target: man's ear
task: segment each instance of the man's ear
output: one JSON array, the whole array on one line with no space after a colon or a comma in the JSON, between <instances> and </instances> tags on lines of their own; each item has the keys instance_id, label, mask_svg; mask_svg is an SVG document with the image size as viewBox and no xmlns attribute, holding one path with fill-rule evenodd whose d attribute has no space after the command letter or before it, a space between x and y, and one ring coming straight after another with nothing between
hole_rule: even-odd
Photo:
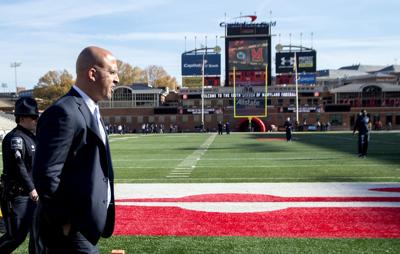
<instances>
[{"instance_id":1,"label":"man's ear","mask_svg":"<svg viewBox=\"0 0 400 254\"><path fill-rule=\"evenodd\" d=\"M95 68L90 68L88 71L88 78L90 82L95 82L96 80L96 72L97 72Z\"/></svg>"}]
</instances>

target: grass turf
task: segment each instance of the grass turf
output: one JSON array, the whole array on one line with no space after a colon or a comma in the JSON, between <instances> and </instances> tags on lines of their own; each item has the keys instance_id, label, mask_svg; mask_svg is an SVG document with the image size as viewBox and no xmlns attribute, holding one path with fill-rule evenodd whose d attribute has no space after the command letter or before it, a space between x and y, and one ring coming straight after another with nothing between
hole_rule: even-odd
<instances>
[{"instance_id":1,"label":"grass turf","mask_svg":"<svg viewBox=\"0 0 400 254\"><path fill-rule=\"evenodd\" d=\"M182 161L189 158L196 150L201 151L200 145L210 136L206 134L195 134L136 136L126 137L113 136L111 146L117 182L132 182L136 183L147 182L252 182L321 182L344 181L348 182L359 181L400 181L400 150L395 148L400 145L400 133L372 133L369 152L367 159L359 159L356 153L357 137L347 133L317 133L301 133L295 134L293 143L276 139L285 137L281 134L238 134L218 136L199 160L191 163L195 167L189 177L173 178L167 177Z\"/></svg>"},{"instance_id":2,"label":"grass turf","mask_svg":"<svg viewBox=\"0 0 400 254\"><path fill-rule=\"evenodd\" d=\"M316 133L295 133L293 142L282 141L284 134L250 134L246 133L217 136L207 149L200 146L211 136L207 134L188 134L136 135L112 136L110 141L116 178L116 182L148 183L203 182L334 182L400 182L400 133L379 132L371 135L370 147L368 157L362 160L356 156L357 138L349 133ZM123 249L130 253L397 253L400 246L400 239L316 239L232 237L157 237L135 236L115 236L110 239L102 239L99 244L101 253L110 253L112 249ZM192 169L188 177L168 177L174 169L180 166L185 159ZM27 242L14 253L27 253ZM197 154L204 154L197 160Z\"/></svg>"},{"instance_id":3,"label":"grass turf","mask_svg":"<svg viewBox=\"0 0 400 254\"><path fill-rule=\"evenodd\" d=\"M108 239L101 239L98 245L100 253L110 253L115 249L124 249L126 254L137 253L148 253L161 254L168 253L172 254L189 253L214 253L218 254L231 253L244 253L248 254L252 253L256 254L263 253L321 253L328 254L351 253L357 254L388 253L398 253L400 246L400 241L396 239L315 239L309 238L305 239L291 238L266 238L244 237L157 237L135 236L115 236ZM28 240L13 253L22 254L27 253Z\"/></svg>"}]
</instances>

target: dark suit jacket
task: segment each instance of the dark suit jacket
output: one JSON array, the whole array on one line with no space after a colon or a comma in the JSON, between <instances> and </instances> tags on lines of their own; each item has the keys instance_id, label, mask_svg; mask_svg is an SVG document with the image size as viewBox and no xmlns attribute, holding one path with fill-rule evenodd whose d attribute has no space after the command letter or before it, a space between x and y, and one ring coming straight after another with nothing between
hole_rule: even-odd
<instances>
[{"instance_id":1,"label":"dark suit jacket","mask_svg":"<svg viewBox=\"0 0 400 254\"><path fill-rule=\"evenodd\" d=\"M101 236L108 237L112 235L114 229L115 209L114 202L113 171L108 141L105 146L101 139L97 123L86 104L77 91L72 88L69 92L46 110L41 116L38 122L37 133L38 143L34 163L33 175L35 185L40 197L41 207L39 211L40 218L39 223L45 223L45 234L51 237L54 232L50 230L59 230L65 223L71 223L72 229L81 232L92 244L96 244ZM111 191L111 203L107 209L108 180L110 181Z\"/></svg>"}]
</instances>

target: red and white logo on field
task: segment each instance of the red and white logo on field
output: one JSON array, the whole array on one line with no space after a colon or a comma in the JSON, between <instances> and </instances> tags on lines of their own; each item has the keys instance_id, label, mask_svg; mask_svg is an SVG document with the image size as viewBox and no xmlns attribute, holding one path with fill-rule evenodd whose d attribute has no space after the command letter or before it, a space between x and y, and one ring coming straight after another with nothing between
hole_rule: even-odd
<instances>
[{"instance_id":1,"label":"red and white logo on field","mask_svg":"<svg viewBox=\"0 0 400 254\"><path fill-rule=\"evenodd\" d=\"M116 234L153 235L223 236L222 235L274 237L381 237L400 238L400 221L398 217L400 210L400 184L363 183L263 183L227 184L151 184L117 185L117 223Z\"/></svg>"}]
</instances>

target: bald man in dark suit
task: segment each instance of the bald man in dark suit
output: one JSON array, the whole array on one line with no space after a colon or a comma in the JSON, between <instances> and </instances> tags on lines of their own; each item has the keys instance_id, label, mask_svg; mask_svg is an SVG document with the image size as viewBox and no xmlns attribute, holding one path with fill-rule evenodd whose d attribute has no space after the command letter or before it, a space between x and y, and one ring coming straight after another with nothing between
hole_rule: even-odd
<instances>
[{"instance_id":1,"label":"bald man in dark suit","mask_svg":"<svg viewBox=\"0 0 400 254\"><path fill-rule=\"evenodd\" d=\"M108 141L97 103L102 100L107 100L111 98L113 87L119 82L116 58L107 49L92 46L84 49L80 54L76 63L77 81L68 93L59 99L42 114L38 122L37 135L38 141L33 172L34 182L40 196L36 225L36 237L43 246L38 252L43 253L98 253L97 243L100 237L110 237L114 229L115 209L114 202L113 171Z\"/></svg>"}]
</instances>

